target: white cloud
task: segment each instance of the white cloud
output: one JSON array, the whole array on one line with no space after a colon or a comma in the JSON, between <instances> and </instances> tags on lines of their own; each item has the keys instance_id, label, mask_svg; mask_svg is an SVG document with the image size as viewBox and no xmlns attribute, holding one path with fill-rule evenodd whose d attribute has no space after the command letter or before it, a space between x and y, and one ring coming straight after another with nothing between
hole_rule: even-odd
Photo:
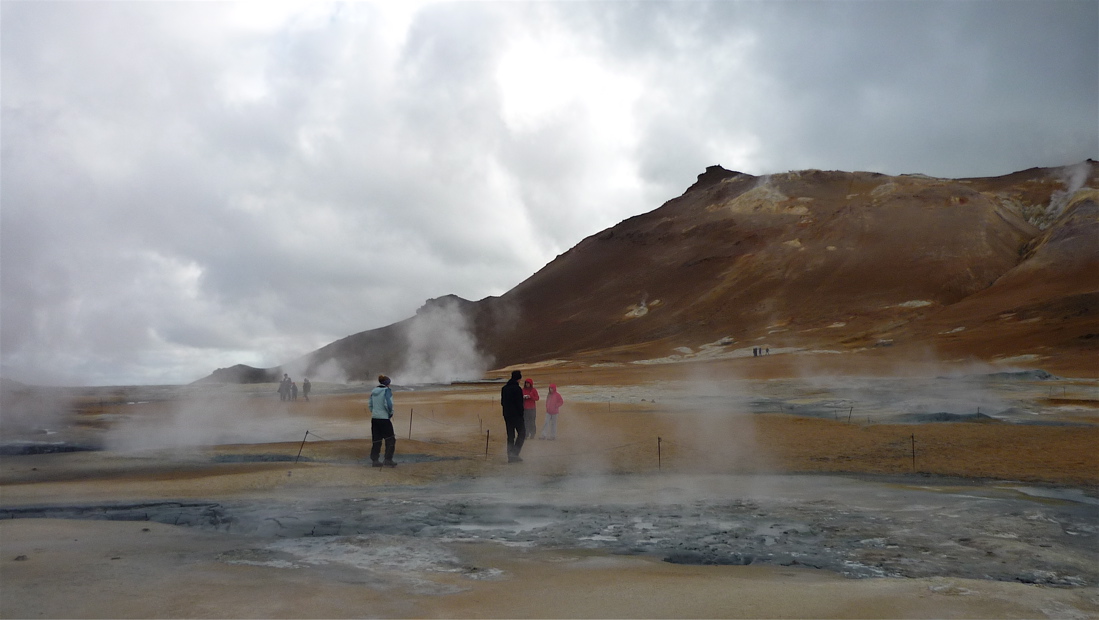
<instances>
[{"instance_id":1,"label":"white cloud","mask_svg":"<svg viewBox=\"0 0 1099 620\"><path fill-rule=\"evenodd\" d=\"M232 363L274 366L349 334L406 319L427 299L451 293L473 299L503 293L585 237L680 194L710 163L759 174L810 167L964 176L1005 173L1032 166L1072 164L1099 151L1095 128L1098 20L1092 2L916 2L862 3L649 2L641 3L120 3L91 1L0 3L0 173L0 349L4 374L34 380L101 383L185 382Z\"/></svg>"}]
</instances>

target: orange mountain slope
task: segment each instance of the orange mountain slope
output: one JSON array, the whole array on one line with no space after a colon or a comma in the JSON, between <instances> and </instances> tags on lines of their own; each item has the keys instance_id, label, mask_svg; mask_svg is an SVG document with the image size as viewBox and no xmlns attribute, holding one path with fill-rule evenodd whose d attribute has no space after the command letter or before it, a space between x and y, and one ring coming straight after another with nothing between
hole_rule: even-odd
<instances>
[{"instance_id":1,"label":"orange mountain slope","mask_svg":"<svg viewBox=\"0 0 1099 620\"><path fill-rule=\"evenodd\" d=\"M418 315L442 310L460 313L493 368L558 358L579 361L629 361L764 346L848 351L888 344L915 345L945 356L990 360L1011 358L1099 376L1099 162L1089 160L1071 167L1028 170L993 178L942 179L923 176L810 170L759 177L710 166L681 197L587 238L504 295L473 302L450 296L427 302ZM413 319L346 337L291 364L305 375L337 364L350 379L366 379L382 369L398 368L407 362L406 338Z\"/></svg>"}]
</instances>

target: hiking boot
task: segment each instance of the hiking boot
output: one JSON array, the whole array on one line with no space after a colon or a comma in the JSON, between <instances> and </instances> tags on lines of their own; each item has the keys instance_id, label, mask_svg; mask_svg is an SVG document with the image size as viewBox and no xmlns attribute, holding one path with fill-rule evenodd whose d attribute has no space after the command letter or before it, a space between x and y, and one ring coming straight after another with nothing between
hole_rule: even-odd
<instances>
[{"instance_id":1,"label":"hiking boot","mask_svg":"<svg viewBox=\"0 0 1099 620\"><path fill-rule=\"evenodd\" d=\"M508 459L508 463L519 463L524 461L518 456L509 456Z\"/></svg>"},{"instance_id":2,"label":"hiking boot","mask_svg":"<svg viewBox=\"0 0 1099 620\"><path fill-rule=\"evenodd\" d=\"M372 467L381 467L384 465L379 461L373 461L372 463Z\"/></svg>"},{"instance_id":3,"label":"hiking boot","mask_svg":"<svg viewBox=\"0 0 1099 620\"><path fill-rule=\"evenodd\" d=\"M387 460L382 464L386 467L393 468L397 466L397 463L391 460Z\"/></svg>"}]
</instances>

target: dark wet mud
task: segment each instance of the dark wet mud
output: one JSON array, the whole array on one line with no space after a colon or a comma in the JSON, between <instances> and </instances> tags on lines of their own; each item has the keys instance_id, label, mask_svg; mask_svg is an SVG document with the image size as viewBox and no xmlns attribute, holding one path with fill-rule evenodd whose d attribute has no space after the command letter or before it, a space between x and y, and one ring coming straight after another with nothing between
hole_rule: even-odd
<instances>
[{"instance_id":1,"label":"dark wet mud","mask_svg":"<svg viewBox=\"0 0 1099 620\"><path fill-rule=\"evenodd\" d=\"M356 497L340 497L325 489L289 499L43 505L1 509L0 518L51 518L150 521L237 534L250 539L363 538L408 538L440 543L489 542L520 547L598 549L618 554L654 556L680 564L800 566L829 570L852 578L947 576L1063 586L1093 586L1099 583L1099 501L1068 491L913 478L884 482L825 476L695 477L657 476L608 476L588 479L509 479L466 481L411 488L374 488Z\"/></svg>"}]
</instances>

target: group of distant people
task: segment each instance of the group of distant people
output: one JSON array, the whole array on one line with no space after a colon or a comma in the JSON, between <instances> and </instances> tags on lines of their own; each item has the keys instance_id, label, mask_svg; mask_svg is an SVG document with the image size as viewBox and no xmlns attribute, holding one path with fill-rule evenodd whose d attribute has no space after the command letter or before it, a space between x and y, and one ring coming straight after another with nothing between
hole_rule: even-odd
<instances>
[{"instance_id":1,"label":"group of distant people","mask_svg":"<svg viewBox=\"0 0 1099 620\"><path fill-rule=\"evenodd\" d=\"M296 382L292 381L288 374L284 372L284 376L281 380L277 391L281 401L296 401L298 397L298 388ZM302 388L302 393L305 401L309 401L309 394L311 389L311 385L308 378L304 378Z\"/></svg>"},{"instance_id":2,"label":"group of distant people","mask_svg":"<svg viewBox=\"0 0 1099 620\"><path fill-rule=\"evenodd\" d=\"M537 406L540 396L532 379L526 379L521 387L519 381L522 377L522 372L516 369L501 390L501 404L506 429L508 463L523 462L520 453L526 440L535 438L537 427ZM370 459L373 467L397 467L394 459L396 440L392 419L394 415L394 405L390 378L384 374L378 376L378 384L371 392L368 402L371 419L371 443ZM564 401L555 384L550 384L545 404L546 420L538 439L555 440L557 432L557 418Z\"/></svg>"},{"instance_id":3,"label":"group of distant people","mask_svg":"<svg viewBox=\"0 0 1099 620\"><path fill-rule=\"evenodd\" d=\"M526 439L533 439L537 430L537 403L540 397L532 379L527 378L520 387L519 380L523 378L520 370L513 370L509 381L501 388L501 402L507 437L507 451L509 463L523 462L520 453ZM550 384L546 404L546 420L538 439L556 440L557 417L564 401L555 384Z\"/></svg>"},{"instance_id":4,"label":"group of distant people","mask_svg":"<svg viewBox=\"0 0 1099 620\"><path fill-rule=\"evenodd\" d=\"M526 440L535 438L537 430L537 407L540 397L532 379L528 378L520 385L519 380L523 378L520 370L513 370L511 377L501 389L501 404L506 430L508 463L523 462L520 453ZM377 377L378 385L371 390L368 405L371 416L371 442L370 459L373 467L397 467L394 459L396 440L392 419L395 412L390 378L383 374ZM549 384L545 406L546 417L538 439L555 440L557 433L557 418L564 401L555 384ZM298 386L285 372L278 388L278 393L282 401L297 400ZM309 380L305 377L302 388L303 397L307 402L311 386Z\"/></svg>"},{"instance_id":5,"label":"group of distant people","mask_svg":"<svg viewBox=\"0 0 1099 620\"><path fill-rule=\"evenodd\" d=\"M769 355L769 347L753 347L753 356L756 357L765 355Z\"/></svg>"}]
</instances>

